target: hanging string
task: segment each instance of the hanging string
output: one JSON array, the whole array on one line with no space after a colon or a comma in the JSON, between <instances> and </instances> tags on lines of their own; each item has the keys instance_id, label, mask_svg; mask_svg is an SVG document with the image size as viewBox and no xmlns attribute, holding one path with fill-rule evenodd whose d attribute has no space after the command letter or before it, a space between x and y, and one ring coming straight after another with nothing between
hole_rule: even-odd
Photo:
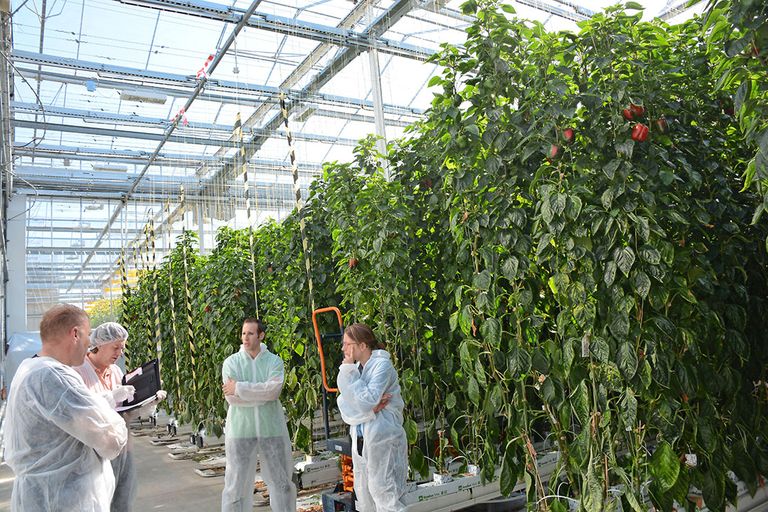
<instances>
[{"instance_id":1,"label":"hanging string","mask_svg":"<svg viewBox=\"0 0 768 512\"><path fill-rule=\"evenodd\" d=\"M197 394L197 383L195 367L196 367L196 347L194 341L194 336L191 295L189 282L188 253L187 243L183 239L182 244L183 270L185 300L187 335L190 353L190 366L192 377L192 387L193 395ZM181 192L180 205L182 213L182 217L183 231L186 231L185 191L183 185L180 188Z\"/></svg>"},{"instance_id":2,"label":"hanging string","mask_svg":"<svg viewBox=\"0 0 768 512\"><path fill-rule=\"evenodd\" d=\"M150 275L151 269L149 263L149 241L150 237L149 230L149 225L148 223L143 227L144 239L142 246L143 257L142 255L144 283L147 277ZM154 322L148 322L144 326L147 334L146 337L147 341L146 354L148 356L154 352Z\"/></svg>"},{"instance_id":3,"label":"hanging string","mask_svg":"<svg viewBox=\"0 0 768 512\"><path fill-rule=\"evenodd\" d=\"M239 146L239 160L243 177L244 196L245 200L248 230L249 236L249 248L253 294L255 307L255 317L260 318L259 310L258 293L256 280L255 257L254 224L252 221L252 215L250 197L250 190L248 178L248 170L245 146L243 139L243 131L240 113L238 111L233 132L233 138Z\"/></svg>"},{"instance_id":4,"label":"hanging string","mask_svg":"<svg viewBox=\"0 0 768 512\"><path fill-rule=\"evenodd\" d=\"M123 307L121 315L121 323L126 324L128 319L125 306L126 302L130 297L130 286L129 288L125 262L125 249L123 245L118 260L118 269ZM131 355L126 344L124 351L125 358L130 361Z\"/></svg>"},{"instance_id":5,"label":"hanging string","mask_svg":"<svg viewBox=\"0 0 768 512\"><path fill-rule=\"evenodd\" d=\"M155 329L154 336L157 359L161 360L162 353L161 336L161 329L159 305L158 290L157 268L156 261L156 238L154 226L154 219L150 216L149 227L149 231L151 255L151 271L153 286L153 307L155 323Z\"/></svg>"},{"instance_id":6,"label":"hanging string","mask_svg":"<svg viewBox=\"0 0 768 512\"><path fill-rule=\"evenodd\" d=\"M304 255L306 275L308 284L309 298L311 311L315 311L314 293L311 266L311 258L308 239L306 233L306 223L302 212L303 204L299 182L298 168L293 140L289 125L288 114L285 98L285 94L281 92L279 102L286 132L291 164L291 168L296 205L299 221L300 233Z\"/></svg>"},{"instance_id":7,"label":"hanging string","mask_svg":"<svg viewBox=\"0 0 768 512\"><path fill-rule=\"evenodd\" d=\"M169 288L169 296L171 315L172 347L173 353L173 359L175 362L175 392L176 398L174 410L178 412L181 402L181 396L180 375L178 342L175 304L173 276L173 265L169 262L168 266ZM166 218L170 219L170 202L166 201L165 208Z\"/></svg>"}]
</instances>

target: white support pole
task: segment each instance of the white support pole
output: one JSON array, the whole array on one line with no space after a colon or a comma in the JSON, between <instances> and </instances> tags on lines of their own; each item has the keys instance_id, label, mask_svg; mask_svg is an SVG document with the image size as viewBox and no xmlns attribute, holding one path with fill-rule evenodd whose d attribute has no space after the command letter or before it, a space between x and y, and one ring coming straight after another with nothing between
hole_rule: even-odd
<instances>
[{"instance_id":1,"label":"white support pole","mask_svg":"<svg viewBox=\"0 0 768 512\"><path fill-rule=\"evenodd\" d=\"M8 209L7 238L6 242L8 278L7 287L7 305L6 314L8 334L30 330L36 330L37 326L27 327L27 291L26 268L26 227L27 195L17 195L12 196Z\"/></svg>"}]
</instances>

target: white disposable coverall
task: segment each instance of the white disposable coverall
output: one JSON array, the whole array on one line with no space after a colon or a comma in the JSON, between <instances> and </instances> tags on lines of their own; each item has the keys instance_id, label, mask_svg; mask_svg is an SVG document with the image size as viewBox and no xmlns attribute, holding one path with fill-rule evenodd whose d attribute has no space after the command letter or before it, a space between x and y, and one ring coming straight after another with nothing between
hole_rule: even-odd
<instances>
[{"instance_id":1,"label":"white disposable coverall","mask_svg":"<svg viewBox=\"0 0 768 512\"><path fill-rule=\"evenodd\" d=\"M12 512L44 511L49 512L109 512L114 485L114 478L109 460L117 456L126 444L127 429L123 420L109 405L104 398L89 391L78 374L71 368L50 357L36 357L22 362L13 381L7 411L6 442L6 459L16 476L11 504Z\"/></svg>"},{"instance_id":2,"label":"white disposable coverall","mask_svg":"<svg viewBox=\"0 0 768 512\"><path fill-rule=\"evenodd\" d=\"M407 475L407 439L403 424L403 401L396 371L392 364L389 353L383 350L374 350L371 357L365 364L361 373L356 364L341 364L337 382L340 393L337 401L343 420L351 426L354 487L360 512L390 512L406 510L400 499L404 493ZM361 425L364 439L362 456L357 453L357 425ZM385 393L391 395L388 405L378 413L373 412Z\"/></svg>"},{"instance_id":3,"label":"white disposable coverall","mask_svg":"<svg viewBox=\"0 0 768 512\"><path fill-rule=\"evenodd\" d=\"M115 489L111 504L111 512L129 512L135 499L137 484L136 470L133 458L131 436L129 436L127 444L117 457L113 458L111 462L115 478ZM95 369L87 356L84 364L75 368L89 390L110 400L113 391L122 385L123 371L115 364L110 365L106 381L102 381L97 374ZM140 416L148 416L156 406L156 401L121 415L127 423Z\"/></svg>"},{"instance_id":4,"label":"white disposable coverall","mask_svg":"<svg viewBox=\"0 0 768 512\"><path fill-rule=\"evenodd\" d=\"M296 512L296 489L292 479L293 470L292 451L285 418L279 398L284 381L284 365L280 357L268 351L267 347L262 342L259 354L253 359L242 347L239 352L228 357L223 364L222 376L225 383L231 378L237 382L235 395L224 395L229 405L225 430L225 442L226 464L224 488L222 494L222 512L251 512L253 508L253 496L256 467L260 460L261 474L267 486L270 497L270 509L276 512Z\"/></svg>"}]
</instances>

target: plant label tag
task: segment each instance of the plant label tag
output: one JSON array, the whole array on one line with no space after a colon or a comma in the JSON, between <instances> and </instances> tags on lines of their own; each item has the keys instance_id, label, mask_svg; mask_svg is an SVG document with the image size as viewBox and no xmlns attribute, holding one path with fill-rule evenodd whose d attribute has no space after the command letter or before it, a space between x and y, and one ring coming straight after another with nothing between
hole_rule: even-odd
<instances>
[{"instance_id":1,"label":"plant label tag","mask_svg":"<svg viewBox=\"0 0 768 512\"><path fill-rule=\"evenodd\" d=\"M589 357L590 343L590 338L588 333L586 333L583 337L581 341L581 357L585 358Z\"/></svg>"}]
</instances>

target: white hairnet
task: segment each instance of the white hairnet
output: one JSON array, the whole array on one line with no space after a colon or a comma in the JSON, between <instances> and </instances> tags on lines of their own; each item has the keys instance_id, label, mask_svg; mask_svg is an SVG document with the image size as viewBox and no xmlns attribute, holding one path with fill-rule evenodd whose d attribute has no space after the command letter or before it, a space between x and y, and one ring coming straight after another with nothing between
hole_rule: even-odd
<instances>
[{"instance_id":1,"label":"white hairnet","mask_svg":"<svg viewBox=\"0 0 768 512\"><path fill-rule=\"evenodd\" d=\"M105 322L96 327L91 333L90 338L90 348L92 349L108 343L119 341L127 341L128 336L128 332L123 326L116 322Z\"/></svg>"}]
</instances>

